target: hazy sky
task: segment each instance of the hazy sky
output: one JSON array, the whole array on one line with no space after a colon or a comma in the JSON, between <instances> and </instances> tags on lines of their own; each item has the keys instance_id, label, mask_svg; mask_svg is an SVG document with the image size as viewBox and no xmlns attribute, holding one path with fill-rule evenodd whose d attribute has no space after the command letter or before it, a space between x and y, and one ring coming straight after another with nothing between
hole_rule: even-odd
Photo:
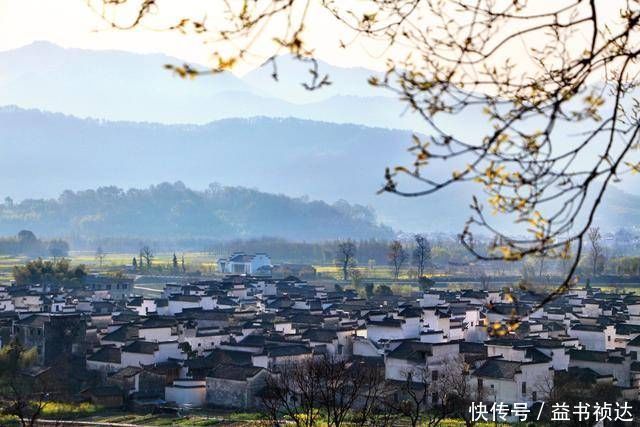
<instances>
[{"instance_id":1,"label":"hazy sky","mask_svg":"<svg viewBox=\"0 0 640 427\"><path fill-rule=\"evenodd\" d=\"M112 30L96 10L89 6L86 0L0 0L0 50L13 49L42 39L66 47L73 47L91 49L112 49L146 53L155 53L160 52L189 61L204 64L210 63L212 48L203 44L201 39L171 32L148 29L131 31ZM317 57L335 65L350 66L364 66L370 68L381 68L383 63L381 56L385 53L369 44L365 47L358 41L352 44L348 51L338 49L339 40L348 39L350 35L338 30L332 18L322 9L313 12L313 27L307 30L309 35L314 37ZM218 7L205 9L203 5L219 5L223 3L205 2L198 0L181 0L178 2L160 1L161 10L170 14L173 6L178 5L180 17L187 11L197 18L206 15L209 22L222 18ZM263 61L257 57L248 64L243 64L235 71L241 73L257 66ZM92 0L95 8L101 4L101 0ZM272 43L271 38L265 38L268 43ZM120 13L118 18L123 18L124 14Z\"/></svg>"}]
</instances>

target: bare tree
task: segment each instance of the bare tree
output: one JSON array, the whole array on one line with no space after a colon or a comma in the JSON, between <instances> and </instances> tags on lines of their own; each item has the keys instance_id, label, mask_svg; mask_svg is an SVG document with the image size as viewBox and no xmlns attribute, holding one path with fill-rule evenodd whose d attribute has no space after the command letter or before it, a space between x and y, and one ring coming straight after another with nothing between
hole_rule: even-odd
<instances>
[{"instance_id":1,"label":"bare tree","mask_svg":"<svg viewBox=\"0 0 640 427\"><path fill-rule=\"evenodd\" d=\"M38 377L30 379L23 375L23 370L34 364L37 357L35 348L28 350L15 341L0 349L0 412L4 415L14 416L18 419L22 427L35 427L38 423L49 397L48 385Z\"/></svg>"},{"instance_id":2,"label":"bare tree","mask_svg":"<svg viewBox=\"0 0 640 427\"><path fill-rule=\"evenodd\" d=\"M393 269L394 278L397 280L399 276L402 267L406 261L408 257L407 253L402 244L399 240L395 240L390 243L388 254L387 253L388 260Z\"/></svg>"},{"instance_id":3,"label":"bare tree","mask_svg":"<svg viewBox=\"0 0 640 427\"><path fill-rule=\"evenodd\" d=\"M344 424L347 417L353 416L355 422L359 425L365 425L372 422L376 425L389 425L386 420L391 420L394 416L385 413L383 404L386 392L383 367L369 365L367 362L350 361L344 358L324 355L317 357L289 363L278 368L278 372L268 377L266 387L261 398L264 412L275 425L282 417L300 427L315 426L322 413L328 426L339 427Z\"/></svg>"},{"instance_id":4,"label":"bare tree","mask_svg":"<svg viewBox=\"0 0 640 427\"><path fill-rule=\"evenodd\" d=\"M471 367L460 354L449 358L443 363L443 368L440 372L438 383L438 389L440 394L441 404L446 410L449 416L451 416L463 419L467 427L472 426L474 422L468 410L473 402L480 402L489 397L490 393L480 388L470 380L470 373Z\"/></svg>"},{"instance_id":5,"label":"bare tree","mask_svg":"<svg viewBox=\"0 0 640 427\"><path fill-rule=\"evenodd\" d=\"M394 409L409 419L412 427L420 425L428 407L430 385L426 366L420 369L415 369L404 373L404 380L396 390L399 395L398 402L394 405Z\"/></svg>"},{"instance_id":6,"label":"bare tree","mask_svg":"<svg viewBox=\"0 0 640 427\"><path fill-rule=\"evenodd\" d=\"M353 420L355 424L362 427L367 425L386 426L394 425L401 415L389 405L391 389L387 384L385 377L384 366L370 366L363 362L358 362L354 368L361 370L359 375L362 375L364 380L358 403L353 409L354 416Z\"/></svg>"},{"instance_id":7,"label":"bare tree","mask_svg":"<svg viewBox=\"0 0 640 427\"><path fill-rule=\"evenodd\" d=\"M592 406L607 403L613 406L620 397L620 389L615 385L613 381L601 381L593 382L586 378L576 375L569 371L552 371L535 384L535 386L543 396L540 397L548 404L546 405L550 408L557 404L561 404L573 407L579 404L586 404ZM596 420L592 419L588 420L580 419L574 414L570 414L569 419L565 424L572 426L589 426L596 425ZM552 420L553 413L547 409L542 414L544 420Z\"/></svg>"},{"instance_id":8,"label":"bare tree","mask_svg":"<svg viewBox=\"0 0 640 427\"><path fill-rule=\"evenodd\" d=\"M140 257L141 261L141 265L143 260L146 265L147 269L150 269L152 265L155 256L153 251L149 246L145 245L140 250Z\"/></svg>"},{"instance_id":9,"label":"bare tree","mask_svg":"<svg viewBox=\"0 0 640 427\"><path fill-rule=\"evenodd\" d=\"M428 136L415 135L409 149L413 156L411 164L392 166L385 171L383 191L407 197L427 196L462 183L478 184L479 196L472 197L470 216L459 237L468 250L480 259L518 261L531 254L559 258L573 243L575 254L559 287L541 300L538 307L556 298L573 285L585 238L609 185L629 173L640 171L636 150L640 131L640 117L634 97L640 78L636 70L640 49L640 4L630 1L612 5L607 2L572 0L567 2L473 1L367 0L356 9L351 2L297 0L253 2L208 2L215 9L207 15L226 16L222 21L198 18L179 7L168 8L155 1L89 0L89 4L115 28L128 29L170 21L165 29L198 37L212 47L215 64L208 69L172 64L166 67L183 77L219 73L233 68L238 62L257 56L263 58L278 80L277 56L284 52L309 65L310 78L303 86L314 91L331 83L312 56L317 48L326 45L325 31L308 31L323 20L314 19L321 13L335 21L335 34L349 34L336 40L336 48L349 49L351 40L385 47L386 73L369 78L370 85L391 91L426 123ZM466 117L483 112L487 124L469 133L461 126L448 127L452 116ZM472 237L480 231L493 236L488 250L476 248ZM265 40L274 41L272 50L265 51ZM512 229L504 226L505 220L514 222ZM424 187L409 187L415 181ZM441 166L449 173L437 173Z\"/></svg>"},{"instance_id":10,"label":"bare tree","mask_svg":"<svg viewBox=\"0 0 640 427\"><path fill-rule=\"evenodd\" d=\"M98 247L95 254L95 258L99 263L99 267L102 268L103 266L104 259L105 259L107 254L106 253L103 249L102 246L98 246Z\"/></svg>"},{"instance_id":11,"label":"bare tree","mask_svg":"<svg viewBox=\"0 0 640 427\"><path fill-rule=\"evenodd\" d=\"M429 241L424 236L420 234L416 234L414 237L415 243L415 247L413 251L413 263L417 268L418 277L423 277L425 270L426 266L430 263L431 259L431 246Z\"/></svg>"},{"instance_id":12,"label":"bare tree","mask_svg":"<svg viewBox=\"0 0 640 427\"><path fill-rule=\"evenodd\" d=\"M404 373L404 380L394 388L398 399L388 403L399 413L408 418L413 427L421 425L425 425L429 427L434 427L441 423L452 411L451 405L448 405L446 400L447 392L444 387L439 375L440 371L435 375L426 365L409 370Z\"/></svg>"},{"instance_id":13,"label":"bare tree","mask_svg":"<svg viewBox=\"0 0 640 427\"><path fill-rule=\"evenodd\" d=\"M275 425L279 424L280 417L284 416L298 427L310 427L316 424L319 414L316 410L320 403L319 387L320 383L319 375L321 366L312 357L300 362L293 362L282 365L275 374L271 374L267 377L265 389L261 398L262 405L266 413Z\"/></svg>"},{"instance_id":14,"label":"bare tree","mask_svg":"<svg viewBox=\"0 0 640 427\"><path fill-rule=\"evenodd\" d=\"M604 264L604 249L602 243L602 236L599 227L591 227L588 232L588 238L590 245L590 258L592 270L592 277L597 276L600 270L600 266Z\"/></svg>"},{"instance_id":15,"label":"bare tree","mask_svg":"<svg viewBox=\"0 0 640 427\"><path fill-rule=\"evenodd\" d=\"M336 258L338 263L342 270L343 276L343 280L348 280L349 274L349 270L355 266L355 258L357 250L354 242L350 239L344 241L338 242L337 249Z\"/></svg>"},{"instance_id":16,"label":"bare tree","mask_svg":"<svg viewBox=\"0 0 640 427\"><path fill-rule=\"evenodd\" d=\"M325 414L329 426L338 427L343 424L343 422L354 406L366 379L363 369L358 366L353 365L345 359L329 356L322 356L318 364L320 371L320 382L318 390L320 395L320 408Z\"/></svg>"}]
</instances>

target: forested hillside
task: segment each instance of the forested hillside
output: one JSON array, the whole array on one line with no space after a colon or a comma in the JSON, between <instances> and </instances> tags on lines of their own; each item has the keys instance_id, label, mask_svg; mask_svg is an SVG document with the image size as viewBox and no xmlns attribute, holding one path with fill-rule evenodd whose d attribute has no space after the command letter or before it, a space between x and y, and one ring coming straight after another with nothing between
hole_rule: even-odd
<instances>
[{"instance_id":1,"label":"forested hillside","mask_svg":"<svg viewBox=\"0 0 640 427\"><path fill-rule=\"evenodd\" d=\"M229 187L213 184L203 191L190 190L182 182L158 184L145 189L124 190L116 187L102 187L95 190L65 191L56 199L28 199L16 204L8 198L0 206L0 234L13 235L22 229L29 229L42 236L67 236L78 238L116 237L161 239L182 238L204 238L223 239L271 236L294 240L322 240L346 237L357 238L386 238L392 236L391 228L377 224L374 212L369 208L340 201L333 204L301 198L293 198L240 187Z\"/></svg>"}]
</instances>

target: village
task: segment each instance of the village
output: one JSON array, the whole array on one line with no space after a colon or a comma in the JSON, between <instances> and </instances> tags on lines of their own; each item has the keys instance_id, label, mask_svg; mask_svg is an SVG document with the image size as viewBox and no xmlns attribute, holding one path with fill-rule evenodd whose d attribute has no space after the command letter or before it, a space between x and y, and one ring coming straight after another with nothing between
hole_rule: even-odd
<instances>
[{"instance_id":1,"label":"village","mask_svg":"<svg viewBox=\"0 0 640 427\"><path fill-rule=\"evenodd\" d=\"M237 254L219 261L220 279L165 284L159 296L137 296L132 279L89 276L81 288L67 289L52 284L16 285L0 288L0 328L3 346L15 342L36 352L36 362L21 374L47 386L50 396L112 408L151 411L161 408L222 408L268 415L270 407L277 418L286 417L288 404L301 412L305 406L303 391L282 378L304 374L324 363L337 370L340 366L353 385L333 393L354 393L344 413L354 414L368 404L369 417L380 416L386 404L396 420L400 417L418 425L424 417L459 418L471 421L524 421L514 410L519 407L538 415L546 403L549 417L560 417L559 408L573 414L573 408L557 406L569 402L591 405L595 410L609 404L609 419L628 420L640 393L640 297L631 293L606 292L591 286L576 287L540 307L545 295L517 288L452 290L428 286L410 295L376 294L363 297L347 286L303 280L293 276L274 278L263 273L271 268L268 254ZM363 373L376 372L375 380L357 382ZM479 402L495 411L473 414ZM285 396L273 397L273 389L287 389ZM455 394L456 407L446 407Z\"/></svg>"}]
</instances>

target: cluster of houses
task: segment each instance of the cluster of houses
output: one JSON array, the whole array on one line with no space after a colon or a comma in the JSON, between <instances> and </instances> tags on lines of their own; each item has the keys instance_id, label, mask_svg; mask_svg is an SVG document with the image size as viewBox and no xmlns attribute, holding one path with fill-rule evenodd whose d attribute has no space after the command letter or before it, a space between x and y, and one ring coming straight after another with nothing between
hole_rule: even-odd
<instances>
[{"instance_id":1,"label":"cluster of houses","mask_svg":"<svg viewBox=\"0 0 640 427\"><path fill-rule=\"evenodd\" d=\"M517 305L505 291L427 290L412 296L379 295L363 298L353 290L291 278L275 279L246 274L180 285L168 283L157 297L133 296L130 282L114 281L78 291L8 287L0 290L0 336L4 346L14 337L27 347L36 348L42 372L54 366L61 355L73 357L79 371L92 381L83 383L81 395L104 406L175 404L189 407L210 406L250 410L257 407L267 377L286 364L324 355L337 358L367 360L383 368L387 381L405 381L410 373L414 382L435 381L450 365L452 359L463 360L469 370L466 378L477 390L486 390L485 397L496 402L533 404L545 400L555 381L568 376L615 388L625 400L637 400L640 387L640 297L630 294L605 293L595 289L576 289L529 314L527 309L535 306L543 296L520 292ZM490 324L509 321L515 311L524 313L517 327L499 336L488 334ZM236 273L233 256L224 267ZM127 285L129 291L105 294L106 287L117 292Z\"/></svg>"}]
</instances>

